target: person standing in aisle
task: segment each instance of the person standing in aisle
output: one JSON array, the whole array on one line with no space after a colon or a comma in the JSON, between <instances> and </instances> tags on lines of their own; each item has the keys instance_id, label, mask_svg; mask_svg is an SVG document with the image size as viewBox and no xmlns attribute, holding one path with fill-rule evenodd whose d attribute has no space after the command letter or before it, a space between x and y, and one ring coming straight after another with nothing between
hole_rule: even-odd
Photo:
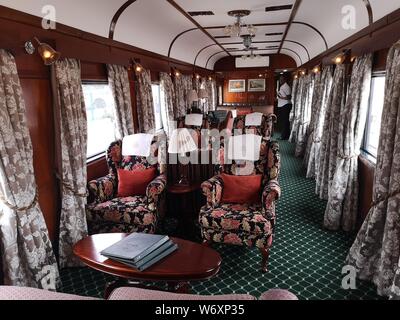
<instances>
[{"instance_id":1,"label":"person standing in aisle","mask_svg":"<svg viewBox=\"0 0 400 320\"><path fill-rule=\"evenodd\" d=\"M281 140L288 140L290 136L290 114L292 107L292 95L291 97L292 92L291 88L288 83L287 77L285 75L281 75L279 81L280 86L277 94L278 106L278 119L281 124Z\"/></svg>"}]
</instances>

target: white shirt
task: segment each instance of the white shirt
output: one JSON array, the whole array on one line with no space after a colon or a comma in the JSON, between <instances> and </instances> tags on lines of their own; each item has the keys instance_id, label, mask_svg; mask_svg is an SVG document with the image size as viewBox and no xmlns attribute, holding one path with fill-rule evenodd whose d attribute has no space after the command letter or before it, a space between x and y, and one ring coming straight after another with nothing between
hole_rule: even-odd
<instances>
[{"instance_id":1,"label":"white shirt","mask_svg":"<svg viewBox=\"0 0 400 320\"><path fill-rule=\"evenodd\" d=\"M292 94L292 91L290 87L287 83L285 83L280 87L279 91L279 95L286 98ZM278 97L278 107L280 108L288 104L291 104L291 101L289 100L282 99Z\"/></svg>"}]
</instances>

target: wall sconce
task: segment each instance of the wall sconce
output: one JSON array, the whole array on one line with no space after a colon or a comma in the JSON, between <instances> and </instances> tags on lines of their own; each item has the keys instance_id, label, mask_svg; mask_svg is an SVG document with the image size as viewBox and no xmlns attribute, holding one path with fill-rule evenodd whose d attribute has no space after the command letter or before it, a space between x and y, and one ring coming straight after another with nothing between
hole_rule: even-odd
<instances>
[{"instance_id":1,"label":"wall sconce","mask_svg":"<svg viewBox=\"0 0 400 320\"><path fill-rule=\"evenodd\" d=\"M202 77L198 74L195 75L196 79L200 79Z\"/></svg>"},{"instance_id":2,"label":"wall sconce","mask_svg":"<svg viewBox=\"0 0 400 320\"><path fill-rule=\"evenodd\" d=\"M313 71L316 75L317 74L321 71L321 67L319 64L317 67L316 65L313 69Z\"/></svg>"},{"instance_id":3,"label":"wall sconce","mask_svg":"<svg viewBox=\"0 0 400 320\"><path fill-rule=\"evenodd\" d=\"M61 55L61 53L60 53L54 49L49 45L45 43L41 43L38 39L38 38L34 37L34 41L35 41L37 45L37 49L39 54L43 60L45 65L50 66L48 65L52 65L55 62L60 59ZM25 51L30 55L34 54L36 49L35 46L32 41L27 41L25 44Z\"/></svg>"},{"instance_id":4,"label":"wall sconce","mask_svg":"<svg viewBox=\"0 0 400 320\"><path fill-rule=\"evenodd\" d=\"M351 52L351 50L349 49L347 49L345 50L334 58L334 63L338 65L341 64L343 64L345 62L346 58L350 56Z\"/></svg>"},{"instance_id":5,"label":"wall sconce","mask_svg":"<svg viewBox=\"0 0 400 320\"><path fill-rule=\"evenodd\" d=\"M306 74L306 72L307 71L303 70L300 72L301 76L305 76Z\"/></svg>"},{"instance_id":6,"label":"wall sconce","mask_svg":"<svg viewBox=\"0 0 400 320\"><path fill-rule=\"evenodd\" d=\"M139 63L139 61L133 58L131 60L131 65L133 69L135 72L136 73L140 73L144 70L143 66Z\"/></svg>"},{"instance_id":7,"label":"wall sconce","mask_svg":"<svg viewBox=\"0 0 400 320\"><path fill-rule=\"evenodd\" d=\"M177 69L175 69L174 72L175 77L180 77L181 76L181 72Z\"/></svg>"},{"instance_id":8,"label":"wall sconce","mask_svg":"<svg viewBox=\"0 0 400 320\"><path fill-rule=\"evenodd\" d=\"M212 76L209 76L208 79L210 81L214 80L213 79Z\"/></svg>"}]
</instances>

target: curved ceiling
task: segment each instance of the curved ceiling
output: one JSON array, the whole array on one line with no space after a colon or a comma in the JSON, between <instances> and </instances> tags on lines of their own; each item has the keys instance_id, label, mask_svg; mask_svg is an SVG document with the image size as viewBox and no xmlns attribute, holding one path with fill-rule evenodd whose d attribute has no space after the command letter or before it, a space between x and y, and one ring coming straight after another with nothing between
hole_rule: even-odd
<instances>
[{"instance_id":1,"label":"curved ceiling","mask_svg":"<svg viewBox=\"0 0 400 320\"><path fill-rule=\"evenodd\" d=\"M221 0L129 0L68 0L0 0L1 5L42 17L42 8L47 5L53 5L56 9L56 20L63 24L105 37L112 36L115 40L213 70L215 62L228 55L238 56L244 54L243 38L237 37L226 37L223 32L224 26L233 23L234 19L226 14L229 10L246 9L250 10L251 14L242 20L247 24L257 25L257 33L253 40L253 46L258 54L282 53L292 57L298 65L305 63L314 57L395 10L400 8L400 0L338 0L332 1L310 0ZM354 21L352 28L344 28L342 22L346 18L346 14L353 15ZM212 11L213 15L200 15L192 16L188 13L194 11ZM276 6L290 6L279 10L265 10Z\"/></svg>"}]
</instances>

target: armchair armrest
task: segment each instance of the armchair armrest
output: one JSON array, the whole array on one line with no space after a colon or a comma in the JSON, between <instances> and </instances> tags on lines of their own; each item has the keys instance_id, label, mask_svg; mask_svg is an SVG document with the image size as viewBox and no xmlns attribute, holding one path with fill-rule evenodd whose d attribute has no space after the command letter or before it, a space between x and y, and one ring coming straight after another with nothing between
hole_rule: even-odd
<instances>
[{"instance_id":1,"label":"armchair armrest","mask_svg":"<svg viewBox=\"0 0 400 320\"><path fill-rule=\"evenodd\" d=\"M100 203L108 201L114 198L116 193L117 187L117 182L116 178L112 175L107 175L107 176L94 180L90 181L88 184L89 199L88 203Z\"/></svg>"},{"instance_id":2,"label":"armchair armrest","mask_svg":"<svg viewBox=\"0 0 400 320\"><path fill-rule=\"evenodd\" d=\"M167 182L167 178L165 174L161 174L152 181L147 187L146 191L146 195L150 202L151 201L152 201L157 204L160 197L164 191L166 187Z\"/></svg>"},{"instance_id":3,"label":"armchair armrest","mask_svg":"<svg viewBox=\"0 0 400 320\"><path fill-rule=\"evenodd\" d=\"M219 176L214 176L214 177L202 183L201 188L203 193L206 197L208 206L215 207L219 205L222 198L223 186L223 181L221 177Z\"/></svg>"},{"instance_id":4,"label":"armchair armrest","mask_svg":"<svg viewBox=\"0 0 400 320\"><path fill-rule=\"evenodd\" d=\"M271 180L265 185L262 196L262 204L263 212L266 218L271 220L275 218L275 201L279 199L281 195L281 189L278 180L274 179L272 180Z\"/></svg>"}]
</instances>

